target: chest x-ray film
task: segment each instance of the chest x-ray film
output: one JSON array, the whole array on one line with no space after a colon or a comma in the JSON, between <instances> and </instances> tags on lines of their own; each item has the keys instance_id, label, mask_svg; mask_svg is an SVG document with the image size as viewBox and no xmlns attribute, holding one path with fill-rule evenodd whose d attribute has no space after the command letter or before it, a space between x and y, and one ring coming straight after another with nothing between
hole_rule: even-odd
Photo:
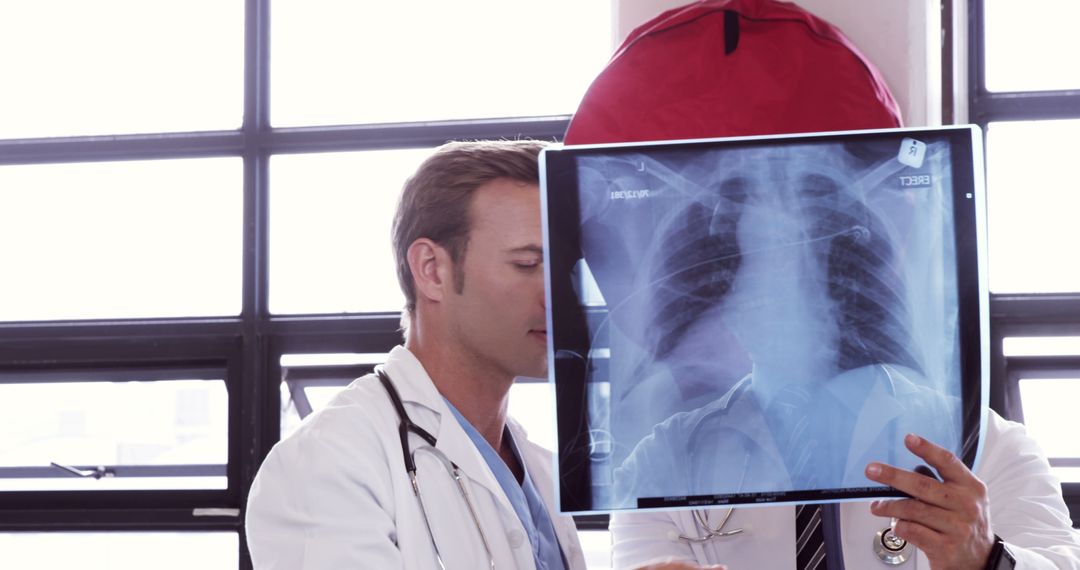
<instances>
[{"instance_id":1,"label":"chest x-ray film","mask_svg":"<svg viewBox=\"0 0 1080 570\"><path fill-rule=\"evenodd\" d=\"M956 453L971 467L979 449L987 373L981 132L973 126L647 143L558 147L544 150L542 172L551 374L556 390L560 503L564 512L607 512L619 510L860 499L902 495L865 478L864 467L873 460L911 469L923 463L903 446L904 435L914 432Z\"/></svg>"}]
</instances>

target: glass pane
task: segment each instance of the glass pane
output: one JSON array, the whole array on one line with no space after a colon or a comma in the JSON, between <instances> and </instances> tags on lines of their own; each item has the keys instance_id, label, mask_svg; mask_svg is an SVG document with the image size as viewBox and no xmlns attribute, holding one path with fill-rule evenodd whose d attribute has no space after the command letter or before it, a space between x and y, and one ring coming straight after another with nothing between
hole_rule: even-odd
<instances>
[{"instance_id":1,"label":"glass pane","mask_svg":"<svg viewBox=\"0 0 1080 570\"><path fill-rule=\"evenodd\" d=\"M584 553L587 569L592 570L611 570L612 565L611 547L612 543L611 532L604 530L587 530L578 532L578 536Z\"/></svg>"},{"instance_id":2,"label":"glass pane","mask_svg":"<svg viewBox=\"0 0 1080 570\"><path fill-rule=\"evenodd\" d=\"M6 277L0 280L0 321L231 315L239 314L241 299L242 251L242 169L238 158L2 166L0 171L0 258Z\"/></svg>"},{"instance_id":3,"label":"glass pane","mask_svg":"<svg viewBox=\"0 0 1080 570\"><path fill-rule=\"evenodd\" d=\"M425 149L273 156L270 165L270 308L272 313L329 313L397 311L403 307L404 299L397 281L390 238L391 223L402 184L432 151Z\"/></svg>"},{"instance_id":4,"label":"glass pane","mask_svg":"<svg viewBox=\"0 0 1080 570\"><path fill-rule=\"evenodd\" d=\"M305 375L302 380L293 380L289 370L299 370L305 367L320 367L362 364L372 365L384 362L387 355L378 353L356 353L352 354L285 354L281 359L283 368L293 386L281 382L281 433L283 437L293 432L307 415L318 411L326 406L332 398L354 379L330 373ZM555 449L554 404L552 386L546 381L516 382L511 388L508 412L526 429L530 440L550 450Z\"/></svg>"},{"instance_id":5,"label":"glass pane","mask_svg":"<svg viewBox=\"0 0 1080 570\"><path fill-rule=\"evenodd\" d=\"M572 283L580 303L584 306L593 306L604 307L606 303L601 292L589 267L585 260L581 259L574 268L571 273Z\"/></svg>"},{"instance_id":6,"label":"glass pane","mask_svg":"<svg viewBox=\"0 0 1080 570\"><path fill-rule=\"evenodd\" d=\"M556 450L556 444L554 395L553 386L548 381L535 382L519 382L511 386L508 413L522 425L528 434L528 439L549 450Z\"/></svg>"},{"instance_id":7,"label":"glass pane","mask_svg":"<svg viewBox=\"0 0 1080 570\"><path fill-rule=\"evenodd\" d=\"M0 383L0 472L0 490L55 490L176 489L180 488L221 489L227 488L228 398L223 380L178 380L166 381ZM101 466L117 475L79 477L50 464L55 463L89 473ZM145 467L172 467L167 469L149 469Z\"/></svg>"},{"instance_id":8,"label":"glass pane","mask_svg":"<svg viewBox=\"0 0 1080 570\"><path fill-rule=\"evenodd\" d=\"M1001 122L990 124L987 133L989 268L990 290L997 293L1040 292L1080 292L1080 263L1076 263L1076 244L1080 243L1080 224L1076 224L1076 214L1080 209L1080 181L1072 172L1077 160L1076 141L1080 139L1080 120L1061 121Z\"/></svg>"},{"instance_id":9,"label":"glass pane","mask_svg":"<svg viewBox=\"0 0 1080 570\"><path fill-rule=\"evenodd\" d=\"M294 432L300 425L303 419L310 415L308 411L302 418L296 399L291 394L288 386L284 381L279 385L280 407L280 438L284 438Z\"/></svg>"},{"instance_id":10,"label":"glass pane","mask_svg":"<svg viewBox=\"0 0 1080 570\"><path fill-rule=\"evenodd\" d=\"M554 449L555 436L553 392L549 382L519 382L512 385L508 411L526 430L531 441L550 450ZM306 386L302 388L312 414L325 407L351 380L341 379L337 385ZM291 397L287 387L283 387L282 433L283 437L295 430L301 420L298 408L304 406Z\"/></svg>"},{"instance_id":11,"label":"glass pane","mask_svg":"<svg viewBox=\"0 0 1080 570\"><path fill-rule=\"evenodd\" d=\"M304 389L313 410L319 410L325 408L329 403L345 386L312 386Z\"/></svg>"},{"instance_id":12,"label":"glass pane","mask_svg":"<svg viewBox=\"0 0 1080 570\"><path fill-rule=\"evenodd\" d=\"M51 0L0 3L0 73L6 87L0 90L0 138L14 138L226 129L238 128L242 120L244 1L188 0L181 9L171 3L136 0Z\"/></svg>"},{"instance_id":13,"label":"glass pane","mask_svg":"<svg viewBox=\"0 0 1080 570\"><path fill-rule=\"evenodd\" d=\"M280 365L287 368L341 366L373 364L383 363L387 357L387 353L316 353L314 354L283 354L280 359Z\"/></svg>"},{"instance_id":14,"label":"glass pane","mask_svg":"<svg viewBox=\"0 0 1080 570\"><path fill-rule=\"evenodd\" d=\"M1080 355L1080 337L1070 336L1060 337L1007 337L1003 339L1003 355L1007 357L1024 356Z\"/></svg>"},{"instance_id":15,"label":"glass pane","mask_svg":"<svg viewBox=\"0 0 1080 570\"><path fill-rule=\"evenodd\" d=\"M1075 24L1080 18L1080 3L1073 0L1032 0L1021 2L1010 0L985 0L986 88L991 91L1026 91L1072 89L1080 88L1080 66L1076 65L1075 55L1080 52L1080 35L1075 33Z\"/></svg>"},{"instance_id":16,"label":"glass pane","mask_svg":"<svg viewBox=\"0 0 1080 570\"><path fill-rule=\"evenodd\" d=\"M217 532L155 532L86 532L78 533L0 533L0 546L5 568L45 570L143 570L151 566L156 570L236 570L238 566L239 539L237 533Z\"/></svg>"},{"instance_id":17,"label":"glass pane","mask_svg":"<svg viewBox=\"0 0 1080 570\"><path fill-rule=\"evenodd\" d=\"M283 354L280 359L283 375L280 387L280 432L282 439L297 429L305 418L325 407L336 395L356 378L370 371L373 366L383 363L387 357L387 353L310 353L306 354Z\"/></svg>"},{"instance_id":18,"label":"glass pane","mask_svg":"<svg viewBox=\"0 0 1080 570\"><path fill-rule=\"evenodd\" d=\"M389 122L560 114L572 114L589 84L604 66L611 51L611 1L549 0L545 2L507 2L500 0L397 2L338 2L334 0L311 0L303 2L272 1L271 113L274 126Z\"/></svg>"},{"instance_id":19,"label":"glass pane","mask_svg":"<svg viewBox=\"0 0 1080 570\"><path fill-rule=\"evenodd\" d=\"M1025 423L1029 434L1037 440L1048 457L1052 458L1080 458L1080 441L1075 437L1080 431L1080 417L1076 413L1076 406L1080 399L1080 378L1038 378L1019 380L1019 387ZM1064 480L1080 481L1080 473L1077 469L1055 468L1056 474Z\"/></svg>"},{"instance_id":20,"label":"glass pane","mask_svg":"<svg viewBox=\"0 0 1080 570\"><path fill-rule=\"evenodd\" d=\"M555 436L554 427L554 411L553 394L547 381L533 383L516 383L511 388L511 396L509 404L509 412L526 430L530 440L550 450L554 449ZM308 386L302 388L313 413L325 407L350 381L342 379L340 384L335 386ZM282 432L283 436L295 430L301 420L296 400L290 397L288 389L283 388L283 401Z\"/></svg>"}]
</instances>

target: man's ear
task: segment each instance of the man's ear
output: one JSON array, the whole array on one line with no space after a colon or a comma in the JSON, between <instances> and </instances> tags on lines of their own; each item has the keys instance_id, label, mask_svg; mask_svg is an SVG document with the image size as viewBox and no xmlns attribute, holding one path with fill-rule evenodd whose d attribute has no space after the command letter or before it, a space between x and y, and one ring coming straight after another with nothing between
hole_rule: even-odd
<instances>
[{"instance_id":1,"label":"man's ear","mask_svg":"<svg viewBox=\"0 0 1080 570\"><path fill-rule=\"evenodd\" d=\"M436 302L442 301L446 295L450 294L454 286L453 279L453 262L447 250L438 244L427 238L420 238L413 242L407 250L407 259L413 278L418 299L423 298Z\"/></svg>"}]
</instances>

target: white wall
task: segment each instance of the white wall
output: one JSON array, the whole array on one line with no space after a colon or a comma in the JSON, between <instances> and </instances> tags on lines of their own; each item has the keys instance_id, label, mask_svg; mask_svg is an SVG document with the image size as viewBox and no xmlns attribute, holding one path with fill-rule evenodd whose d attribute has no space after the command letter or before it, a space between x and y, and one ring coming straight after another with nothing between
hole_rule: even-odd
<instances>
[{"instance_id":1,"label":"white wall","mask_svg":"<svg viewBox=\"0 0 1080 570\"><path fill-rule=\"evenodd\" d=\"M940 0L797 0L796 4L839 28L880 71L901 108L906 126L931 126L940 124L941 79L940 38ZM690 0L615 0L615 16L617 45L634 28L665 10L688 4Z\"/></svg>"}]
</instances>

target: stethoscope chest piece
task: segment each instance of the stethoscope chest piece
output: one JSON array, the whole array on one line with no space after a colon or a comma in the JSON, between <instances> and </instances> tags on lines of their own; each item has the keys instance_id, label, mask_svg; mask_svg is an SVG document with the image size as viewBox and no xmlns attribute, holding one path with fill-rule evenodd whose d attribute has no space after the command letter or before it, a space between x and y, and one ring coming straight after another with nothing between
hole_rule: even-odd
<instances>
[{"instance_id":1,"label":"stethoscope chest piece","mask_svg":"<svg viewBox=\"0 0 1080 570\"><path fill-rule=\"evenodd\" d=\"M876 533L873 540L873 549L876 556L886 565L899 565L904 563L910 558L914 548L905 540L896 536L893 532L891 527L886 527Z\"/></svg>"}]
</instances>

